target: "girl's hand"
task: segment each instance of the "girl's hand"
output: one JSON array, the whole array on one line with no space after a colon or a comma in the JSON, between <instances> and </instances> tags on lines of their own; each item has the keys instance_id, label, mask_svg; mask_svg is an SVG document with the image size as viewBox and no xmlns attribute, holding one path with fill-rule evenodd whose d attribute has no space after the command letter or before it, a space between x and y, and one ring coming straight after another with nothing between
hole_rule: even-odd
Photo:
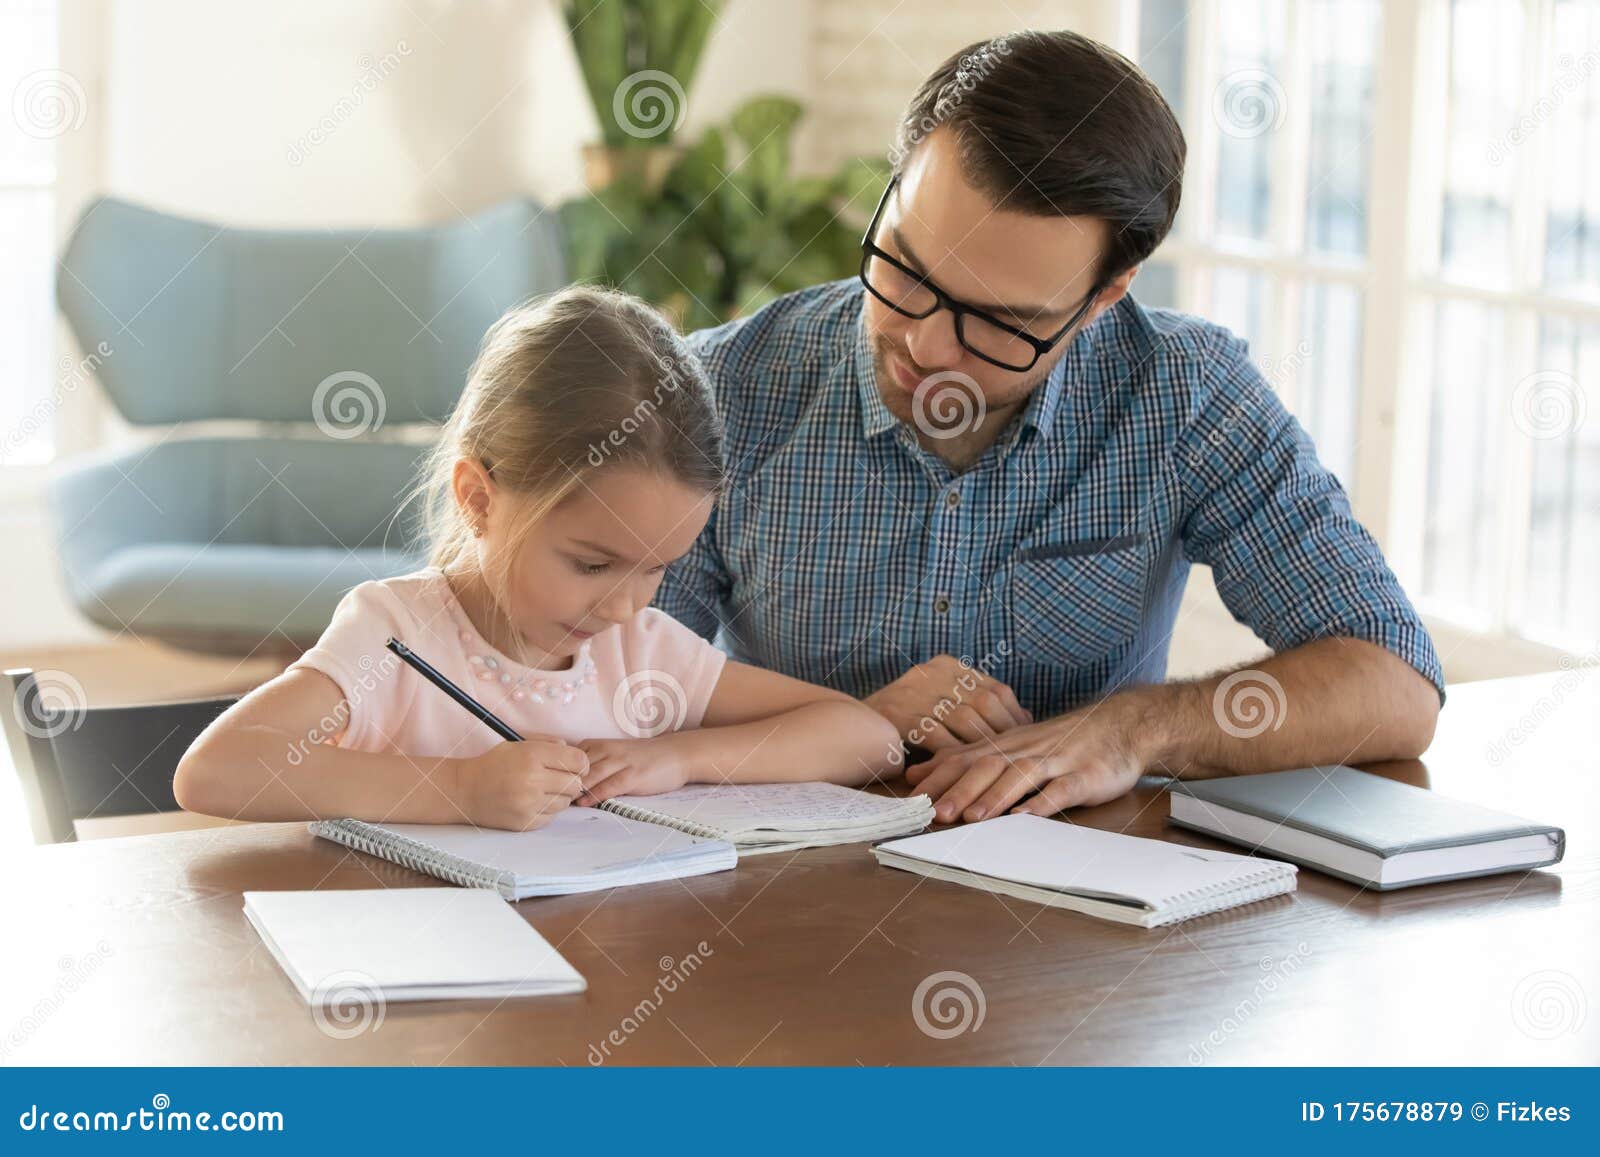
<instances>
[{"instance_id":1,"label":"girl's hand","mask_svg":"<svg viewBox=\"0 0 1600 1157\"><path fill-rule=\"evenodd\" d=\"M688 762L674 732L657 737L644 739L614 738L580 740L577 746L588 756L588 768L583 777L585 793L577 802L591 806L620 795L658 794L683 786L688 782Z\"/></svg>"},{"instance_id":2,"label":"girl's hand","mask_svg":"<svg viewBox=\"0 0 1600 1157\"><path fill-rule=\"evenodd\" d=\"M533 736L522 742L503 742L479 756L457 762L454 801L470 822L487 827L526 831L543 827L583 791L582 774L588 769L588 760L583 750L546 736Z\"/></svg>"}]
</instances>

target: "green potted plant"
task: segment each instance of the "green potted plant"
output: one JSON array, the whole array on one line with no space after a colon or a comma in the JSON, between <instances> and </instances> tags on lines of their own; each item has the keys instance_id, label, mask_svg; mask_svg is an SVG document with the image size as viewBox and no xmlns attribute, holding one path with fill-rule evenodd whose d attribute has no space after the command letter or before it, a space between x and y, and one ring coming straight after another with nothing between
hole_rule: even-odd
<instances>
[{"instance_id":1,"label":"green potted plant","mask_svg":"<svg viewBox=\"0 0 1600 1157\"><path fill-rule=\"evenodd\" d=\"M639 171L619 173L614 181L560 207L569 243L569 269L575 280L602 280L664 307L685 330L714 325L754 310L783 293L853 274L859 264L859 230L888 177L887 161L855 158L830 175L797 177L791 173L792 137L803 110L797 102L780 96L760 96L738 107L725 127L710 127L695 143L674 155L658 179Z\"/></svg>"},{"instance_id":2,"label":"green potted plant","mask_svg":"<svg viewBox=\"0 0 1600 1157\"><path fill-rule=\"evenodd\" d=\"M721 5L721 0L566 0L563 10L583 79L601 127L601 142L584 147L586 177L591 188L602 188L625 174L659 181L673 160L672 140L685 113L687 94Z\"/></svg>"}]
</instances>

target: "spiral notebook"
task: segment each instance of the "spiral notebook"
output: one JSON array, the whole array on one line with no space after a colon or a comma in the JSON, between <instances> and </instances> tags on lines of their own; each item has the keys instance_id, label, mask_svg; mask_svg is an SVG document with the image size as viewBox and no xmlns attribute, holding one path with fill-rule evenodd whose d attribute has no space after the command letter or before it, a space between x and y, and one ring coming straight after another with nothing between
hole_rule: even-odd
<instances>
[{"instance_id":1,"label":"spiral notebook","mask_svg":"<svg viewBox=\"0 0 1600 1157\"><path fill-rule=\"evenodd\" d=\"M881 864L919 874L1150 929L1295 891L1297 868L1287 863L1108 832L1033 815L1017 814L878 845L871 849Z\"/></svg>"},{"instance_id":2,"label":"spiral notebook","mask_svg":"<svg viewBox=\"0 0 1600 1157\"><path fill-rule=\"evenodd\" d=\"M394 824L378 825L352 819L311 823L311 833L461 885L496 889L507 899L577 893L698 875L733 868L738 856L731 843L693 835L592 808L570 808L556 815L548 826L528 833L459 825Z\"/></svg>"},{"instance_id":3,"label":"spiral notebook","mask_svg":"<svg viewBox=\"0 0 1600 1157\"><path fill-rule=\"evenodd\" d=\"M695 875L734 867L738 853L755 854L885 838L922 830L932 820L932 802L925 796L890 798L827 783L695 785L654 796L622 796L594 808L568 808L545 827L531 832L514 832L460 825L376 824L350 819L314 822L311 833L459 884L495 888L509 899L572 893Z\"/></svg>"}]
</instances>

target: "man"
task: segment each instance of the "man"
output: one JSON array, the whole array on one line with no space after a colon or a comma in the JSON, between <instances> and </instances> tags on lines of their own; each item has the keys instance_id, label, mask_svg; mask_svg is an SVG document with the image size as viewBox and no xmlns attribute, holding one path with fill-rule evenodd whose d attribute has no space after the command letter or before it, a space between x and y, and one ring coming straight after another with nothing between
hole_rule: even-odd
<instances>
[{"instance_id":1,"label":"man","mask_svg":"<svg viewBox=\"0 0 1600 1157\"><path fill-rule=\"evenodd\" d=\"M1440 664L1424 627L1339 487L1231 332L1192 316L1140 307L1127 293L1139 266L1168 232L1178 207L1185 143L1168 106L1131 62L1073 33L1025 33L974 46L943 64L921 87L902 122L894 175L863 243L862 277L789 295L748 318L694 335L727 423L730 487L703 536L662 585L657 604L709 638L721 630L737 657L862 696L933 757L906 772L943 820L976 820L1012 809L1043 814L1120 796L1148 769L1187 778L1419 755L1429 743L1443 694ZM1168 643L1191 561L1211 565L1223 602L1276 652L1249 672L1164 685Z\"/></svg>"}]
</instances>

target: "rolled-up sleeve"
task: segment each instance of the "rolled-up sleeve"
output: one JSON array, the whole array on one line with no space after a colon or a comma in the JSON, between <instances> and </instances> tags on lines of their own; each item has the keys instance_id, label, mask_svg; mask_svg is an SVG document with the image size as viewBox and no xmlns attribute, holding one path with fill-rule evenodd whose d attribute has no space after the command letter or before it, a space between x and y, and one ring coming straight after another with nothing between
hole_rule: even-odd
<instances>
[{"instance_id":1,"label":"rolled-up sleeve","mask_svg":"<svg viewBox=\"0 0 1600 1157\"><path fill-rule=\"evenodd\" d=\"M1186 506L1181 533L1187 558L1212 567L1218 592L1231 613L1278 652L1331 636L1360 639L1382 646L1412 665L1444 695L1442 669L1432 640L1371 535L1355 518L1343 487L1317 457L1311 438L1286 410L1254 364L1241 340L1218 330L1203 388L1194 401L1192 416L1175 450L1175 466Z\"/></svg>"}]
</instances>

